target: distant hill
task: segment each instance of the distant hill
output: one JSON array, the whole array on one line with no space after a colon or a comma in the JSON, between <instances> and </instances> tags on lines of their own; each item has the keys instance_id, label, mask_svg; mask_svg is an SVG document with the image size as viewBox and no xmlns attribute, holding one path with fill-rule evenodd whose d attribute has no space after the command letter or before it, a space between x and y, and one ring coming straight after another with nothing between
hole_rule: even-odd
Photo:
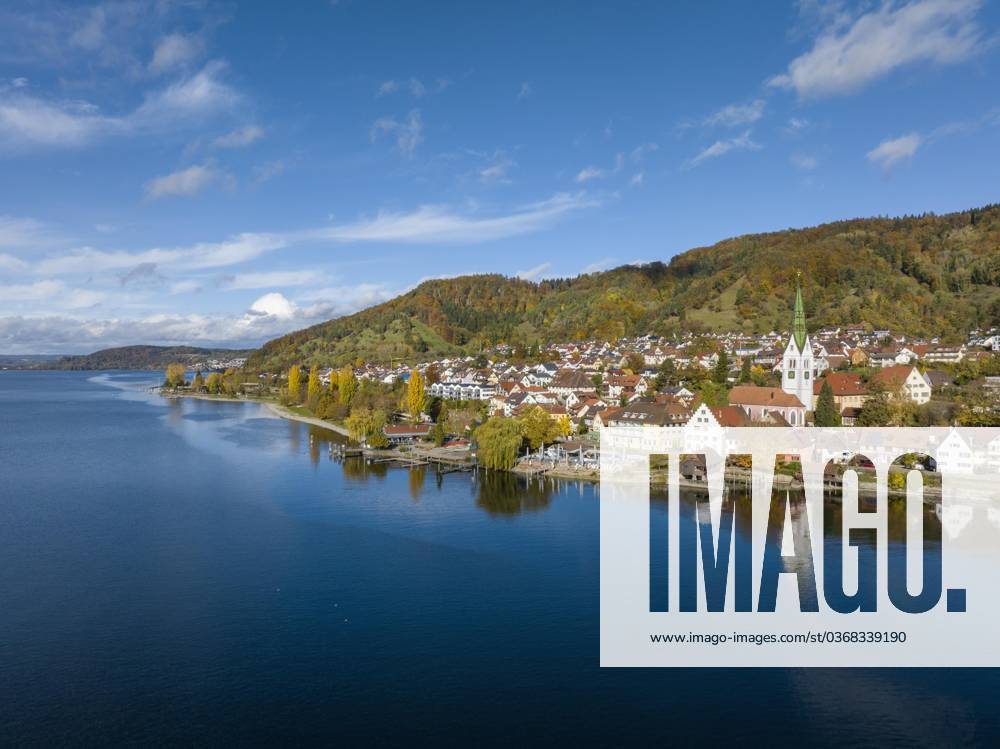
<instances>
[{"instance_id":1,"label":"distant hill","mask_svg":"<svg viewBox=\"0 0 1000 749\"><path fill-rule=\"evenodd\" d=\"M359 357L367 361L412 360L476 351L481 345L503 341L516 344L617 337L642 333L668 334L682 330L765 332L789 327L797 271L801 271L809 325L864 323L915 335L957 338L973 327L1000 325L1000 204L952 214L846 220L810 228L740 236L675 256L666 264L659 262L539 283L490 274L429 281L386 303L271 340L251 357L248 367L274 370L295 363L339 365Z\"/></svg>"},{"instance_id":2,"label":"distant hill","mask_svg":"<svg viewBox=\"0 0 1000 749\"><path fill-rule=\"evenodd\" d=\"M107 370L111 369L156 370L165 369L168 364L178 362L189 366L203 363L209 360L228 360L247 357L252 352L248 350L201 348L185 346L166 347L158 346L136 345L102 350L88 355L67 356L35 366L34 368L66 370Z\"/></svg>"}]
</instances>

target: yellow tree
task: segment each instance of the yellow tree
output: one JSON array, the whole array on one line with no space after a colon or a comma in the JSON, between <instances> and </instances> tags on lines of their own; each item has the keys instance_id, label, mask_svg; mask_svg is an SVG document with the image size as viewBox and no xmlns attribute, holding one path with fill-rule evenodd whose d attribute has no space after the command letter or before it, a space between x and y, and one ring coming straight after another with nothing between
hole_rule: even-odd
<instances>
[{"instance_id":1,"label":"yellow tree","mask_svg":"<svg viewBox=\"0 0 1000 749\"><path fill-rule=\"evenodd\" d=\"M172 363L167 366L165 377L165 386L172 388L182 387L185 383L185 377L186 371L184 365L179 363Z\"/></svg>"},{"instance_id":2,"label":"yellow tree","mask_svg":"<svg viewBox=\"0 0 1000 749\"><path fill-rule=\"evenodd\" d=\"M564 437L567 437L571 435L573 431L571 420L567 414L561 414L556 422L558 434Z\"/></svg>"},{"instance_id":3,"label":"yellow tree","mask_svg":"<svg viewBox=\"0 0 1000 749\"><path fill-rule=\"evenodd\" d=\"M407 391L407 409L414 421L419 421L422 414L426 406L426 394L424 380L417 368L411 370Z\"/></svg>"},{"instance_id":4,"label":"yellow tree","mask_svg":"<svg viewBox=\"0 0 1000 749\"><path fill-rule=\"evenodd\" d=\"M338 379L339 399L342 404L349 405L357 389L357 382L352 368L348 365L339 370Z\"/></svg>"},{"instance_id":5,"label":"yellow tree","mask_svg":"<svg viewBox=\"0 0 1000 749\"><path fill-rule=\"evenodd\" d=\"M314 405L316 401L319 398L321 390L321 385L319 377L319 365L313 364L310 370L307 388L307 400Z\"/></svg>"},{"instance_id":6,"label":"yellow tree","mask_svg":"<svg viewBox=\"0 0 1000 749\"><path fill-rule=\"evenodd\" d=\"M293 365L288 372L288 399L293 402L299 402L301 395L301 370L299 365Z\"/></svg>"}]
</instances>

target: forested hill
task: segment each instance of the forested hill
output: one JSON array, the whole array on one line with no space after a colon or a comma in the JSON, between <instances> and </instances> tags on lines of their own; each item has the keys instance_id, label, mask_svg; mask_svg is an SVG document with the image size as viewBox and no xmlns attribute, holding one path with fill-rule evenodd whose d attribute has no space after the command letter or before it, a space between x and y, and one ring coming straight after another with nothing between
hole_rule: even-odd
<instances>
[{"instance_id":1,"label":"forested hill","mask_svg":"<svg viewBox=\"0 0 1000 749\"><path fill-rule=\"evenodd\" d=\"M916 335L958 338L974 327L1000 324L1000 204L954 214L846 220L810 228L741 236L640 267L627 266L574 278L534 283L497 275L480 275L429 281L386 303L273 340L252 356L248 366L274 370L295 363L341 364L359 357L369 361L386 361L395 356L410 360L477 350L483 344L503 341L519 344L693 330L732 330L759 332L789 327L796 275L800 270L810 328L830 324L864 323Z\"/></svg>"},{"instance_id":2,"label":"forested hill","mask_svg":"<svg viewBox=\"0 0 1000 749\"><path fill-rule=\"evenodd\" d=\"M167 347L143 345L136 345L102 350L88 355L72 356L63 357L54 362L48 362L37 368L68 370L108 370L112 369L155 370L165 369L168 364L178 362L189 366L202 364L210 360L218 360L223 361L248 357L251 352L247 350L219 349L211 349L182 346Z\"/></svg>"}]
</instances>

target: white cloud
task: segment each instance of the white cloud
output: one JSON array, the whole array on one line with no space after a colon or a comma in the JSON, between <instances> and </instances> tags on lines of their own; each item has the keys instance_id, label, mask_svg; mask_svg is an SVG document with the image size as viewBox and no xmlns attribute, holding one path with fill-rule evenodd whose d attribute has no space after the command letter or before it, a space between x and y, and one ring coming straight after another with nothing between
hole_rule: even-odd
<instances>
[{"instance_id":1,"label":"white cloud","mask_svg":"<svg viewBox=\"0 0 1000 749\"><path fill-rule=\"evenodd\" d=\"M164 345L190 345L254 347L271 338L370 306L394 297L398 293L379 284L361 283L354 286L326 288L300 298L298 303L275 291L259 297L244 313L235 315L155 314L137 319L86 319L67 314L39 316L15 315L0 318L0 350L10 353L83 353L109 347L141 343ZM175 293L192 293L201 289L192 282L182 282L174 286ZM56 287L51 293L56 294L66 291L64 287Z\"/></svg>"},{"instance_id":2,"label":"white cloud","mask_svg":"<svg viewBox=\"0 0 1000 749\"><path fill-rule=\"evenodd\" d=\"M717 126L734 127L755 122L762 117L766 104L765 100L758 99L750 103L742 105L731 104L714 113L705 119L704 124L711 126Z\"/></svg>"},{"instance_id":3,"label":"white cloud","mask_svg":"<svg viewBox=\"0 0 1000 749\"><path fill-rule=\"evenodd\" d=\"M281 294L276 292L272 292L259 297L251 306L249 312L250 315L272 316L278 319L288 319L294 316L297 310L297 306Z\"/></svg>"},{"instance_id":4,"label":"white cloud","mask_svg":"<svg viewBox=\"0 0 1000 749\"><path fill-rule=\"evenodd\" d=\"M789 119L784 132L794 135L806 129L810 123L806 118L793 117Z\"/></svg>"},{"instance_id":5,"label":"white cloud","mask_svg":"<svg viewBox=\"0 0 1000 749\"><path fill-rule=\"evenodd\" d=\"M508 172L511 167L515 166L515 163L509 159L501 152L497 152L493 157L493 163L479 171L479 181L485 184L505 184L509 183Z\"/></svg>"},{"instance_id":6,"label":"white cloud","mask_svg":"<svg viewBox=\"0 0 1000 749\"><path fill-rule=\"evenodd\" d=\"M814 170L818 165L818 160L813 156L802 154L793 154L790 159L794 165L805 170Z\"/></svg>"},{"instance_id":7,"label":"white cloud","mask_svg":"<svg viewBox=\"0 0 1000 749\"><path fill-rule=\"evenodd\" d=\"M301 271L278 271L238 274L224 284L224 288L231 290L240 290L308 285L323 282L325 278L321 272L313 270L305 270Z\"/></svg>"},{"instance_id":8,"label":"white cloud","mask_svg":"<svg viewBox=\"0 0 1000 749\"><path fill-rule=\"evenodd\" d=\"M142 263L155 263L160 267L181 264L186 268L197 270L230 266L251 260L265 253L285 247L289 244L288 238L275 234L243 233L220 242L210 243L199 243L185 247L171 248L155 248L138 252L114 251L103 251L88 247L78 248L64 255L43 259L34 266L35 273L46 276L113 271L131 268Z\"/></svg>"},{"instance_id":9,"label":"white cloud","mask_svg":"<svg viewBox=\"0 0 1000 749\"><path fill-rule=\"evenodd\" d=\"M380 213L376 217L303 234L303 238L323 239L341 242L390 242L424 244L475 243L496 240L546 229L573 211L596 206L597 202L580 195L559 194L550 199L526 206L505 215L483 216L460 214L441 206L424 206L410 213Z\"/></svg>"},{"instance_id":10,"label":"white cloud","mask_svg":"<svg viewBox=\"0 0 1000 749\"><path fill-rule=\"evenodd\" d=\"M17 77L11 80L11 85L15 88L23 88L29 86L29 80L25 77Z\"/></svg>"},{"instance_id":11,"label":"white cloud","mask_svg":"<svg viewBox=\"0 0 1000 749\"><path fill-rule=\"evenodd\" d=\"M273 160L255 166L253 170L253 180L255 184L261 184L283 173L287 167L283 160Z\"/></svg>"},{"instance_id":12,"label":"white cloud","mask_svg":"<svg viewBox=\"0 0 1000 749\"><path fill-rule=\"evenodd\" d=\"M59 239L48 226L37 220L29 218L21 218L0 215L0 249L31 249L43 247L56 243Z\"/></svg>"},{"instance_id":13,"label":"white cloud","mask_svg":"<svg viewBox=\"0 0 1000 749\"><path fill-rule=\"evenodd\" d=\"M394 93L399 90L399 82L390 79L385 81L380 84L376 92L376 97L380 97L386 95Z\"/></svg>"},{"instance_id":14,"label":"white cloud","mask_svg":"<svg viewBox=\"0 0 1000 749\"><path fill-rule=\"evenodd\" d=\"M0 90L0 145L77 146L90 142L99 136L114 132L122 132L128 129L128 123L121 119L103 116L81 108L72 102L48 102L35 97L16 95L5 97Z\"/></svg>"},{"instance_id":15,"label":"white cloud","mask_svg":"<svg viewBox=\"0 0 1000 749\"><path fill-rule=\"evenodd\" d=\"M157 75L188 65L201 55L203 46L201 41L198 37L176 33L163 37L157 45L148 69L152 74Z\"/></svg>"},{"instance_id":16,"label":"white cloud","mask_svg":"<svg viewBox=\"0 0 1000 749\"><path fill-rule=\"evenodd\" d=\"M544 273L550 269L552 265L550 262L545 262L527 270L518 271L516 275L518 279L529 281L536 281L540 279Z\"/></svg>"},{"instance_id":17,"label":"white cloud","mask_svg":"<svg viewBox=\"0 0 1000 749\"><path fill-rule=\"evenodd\" d=\"M730 139L717 141L704 149L687 163L688 167L696 166L706 160L716 158L735 150L760 150L761 146L751 139L751 131L745 130L740 136Z\"/></svg>"},{"instance_id":18,"label":"white cloud","mask_svg":"<svg viewBox=\"0 0 1000 749\"><path fill-rule=\"evenodd\" d=\"M177 282L171 285L170 290L170 294L187 294L200 292L203 289L201 283L196 280L191 279Z\"/></svg>"},{"instance_id":19,"label":"white cloud","mask_svg":"<svg viewBox=\"0 0 1000 749\"><path fill-rule=\"evenodd\" d=\"M414 98L421 98L430 93L439 93L445 90L450 85L450 81L442 78L436 80L430 87L418 78L412 78L408 81L402 82L394 79L390 79L382 82L378 87L376 91L376 98L379 98L396 93L406 88Z\"/></svg>"},{"instance_id":20,"label":"white cloud","mask_svg":"<svg viewBox=\"0 0 1000 749\"><path fill-rule=\"evenodd\" d=\"M644 181L644 172L640 172L634 173L630 180L630 185L635 186L641 186Z\"/></svg>"},{"instance_id":21,"label":"white cloud","mask_svg":"<svg viewBox=\"0 0 1000 749\"><path fill-rule=\"evenodd\" d=\"M918 133L911 133L897 138L884 141L867 153L866 158L870 161L877 164L886 170L890 169L913 156L924 140Z\"/></svg>"},{"instance_id":22,"label":"white cloud","mask_svg":"<svg viewBox=\"0 0 1000 749\"><path fill-rule=\"evenodd\" d=\"M653 142L642 144L633 149L630 155L631 160L635 163L640 163L648 155L657 151L659 148L658 143Z\"/></svg>"},{"instance_id":23,"label":"white cloud","mask_svg":"<svg viewBox=\"0 0 1000 749\"><path fill-rule=\"evenodd\" d=\"M143 126L160 126L164 123L208 115L231 109L242 101L242 95L219 79L226 66L222 62L213 61L196 73L146 97L145 101L130 118L135 124Z\"/></svg>"},{"instance_id":24,"label":"white cloud","mask_svg":"<svg viewBox=\"0 0 1000 749\"><path fill-rule=\"evenodd\" d=\"M56 280L41 280L28 284L16 284L0 285L0 303L6 307L10 305L25 304L32 306L41 303L64 309L77 309L91 307L99 303L104 298L103 294L91 290L68 287L64 282Z\"/></svg>"},{"instance_id":25,"label":"white cloud","mask_svg":"<svg viewBox=\"0 0 1000 749\"><path fill-rule=\"evenodd\" d=\"M528 97L533 93L532 84L528 81L524 81L526 82L522 82L517 96L517 100L522 100Z\"/></svg>"},{"instance_id":26,"label":"white cloud","mask_svg":"<svg viewBox=\"0 0 1000 749\"><path fill-rule=\"evenodd\" d=\"M194 165L185 169L153 179L146 183L145 190L148 197L155 199L167 196L193 195L219 178L218 172L209 165Z\"/></svg>"},{"instance_id":27,"label":"white cloud","mask_svg":"<svg viewBox=\"0 0 1000 749\"><path fill-rule=\"evenodd\" d=\"M417 147L422 141L423 122L419 110L412 110L405 121L398 121L390 117L383 117L374 122L370 131L370 139L372 143L376 142L381 135L395 134L397 147L402 154L408 157L412 157Z\"/></svg>"},{"instance_id":28,"label":"white cloud","mask_svg":"<svg viewBox=\"0 0 1000 749\"><path fill-rule=\"evenodd\" d=\"M93 103L77 101L51 101L27 95L18 90L5 92L0 88L0 146L16 147L23 146L78 147L102 138L119 135L131 135L142 132L159 132L181 124L193 122L233 108L242 101L242 95L218 79L225 65L214 61L195 74L147 95L142 105L132 112L121 116L105 116Z\"/></svg>"},{"instance_id":29,"label":"white cloud","mask_svg":"<svg viewBox=\"0 0 1000 749\"><path fill-rule=\"evenodd\" d=\"M9 272L17 272L25 270L28 266L26 262L12 255L0 253L0 271Z\"/></svg>"},{"instance_id":30,"label":"white cloud","mask_svg":"<svg viewBox=\"0 0 1000 749\"><path fill-rule=\"evenodd\" d=\"M593 166L588 166L580 171L575 178L576 183L585 183L594 179L603 178L605 174L604 170Z\"/></svg>"},{"instance_id":31,"label":"white cloud","mask_svg":"<svg viewBox=\"0 0 1000 749\"><path fill-rule=\"evenodd\" d=\"M607 257L591 263L585 266L581 271L582 274L587 274L599 272L606 270L618 262L617 258L611 257Z\"/></svg>"},{"instance_id":32,"label":"white cloud","mask_svg":"<svg viewBox=\"0 0 1000 749\"><path fill-rule=\"evenodd\" d=\"M212 145L217 148L240 148L249 145L263 137L264 133L263 129L254 125L248 125L232 131L216 138L212 141Z\"/></svg>"},{"instance_id":33,"label":"white cloud","mask_svg":"<svg viewBox=\"0 0 1000 749\"><path fill-rule=\"evenodd\" d=\"M851 23L838 22L820 34L811 50L793 60L785 72L770 79L769 85L795 90L800 98L817 98L854 92L904 66L919 62L929 62L943 65L961 62L971 56L979 46L983 36L974 18L981 5L981 0L915 0L904 4L884 2L877 9L859 16Z\"/></svg>"}]
</instances>

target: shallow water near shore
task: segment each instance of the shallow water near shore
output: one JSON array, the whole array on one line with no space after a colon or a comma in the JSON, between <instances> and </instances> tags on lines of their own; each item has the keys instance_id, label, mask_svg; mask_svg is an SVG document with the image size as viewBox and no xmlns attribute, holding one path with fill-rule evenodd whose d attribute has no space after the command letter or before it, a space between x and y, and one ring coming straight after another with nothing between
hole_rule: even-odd
<instances>
[{"instance_id":1,"label":"shallow water near shore","mask_svg":"<svg viewBox=\"0 0 1000 749\"><path fill-rule=\"evenodd\" d=\"M261 404L160 398L143 390L158 379L153 373L0 372L0 742L36 744L330 742L398 743L434 739L449 743L701 744L718 741L811 745L989 745L1000 732L994 701L1000 678L995 670L745 670L599 669L598 664L599 487L588 483L530 482L511 474L436 474L432 468L403 469L330 459L331 432L274 417Z\"/></svg>"}]
</instances>

